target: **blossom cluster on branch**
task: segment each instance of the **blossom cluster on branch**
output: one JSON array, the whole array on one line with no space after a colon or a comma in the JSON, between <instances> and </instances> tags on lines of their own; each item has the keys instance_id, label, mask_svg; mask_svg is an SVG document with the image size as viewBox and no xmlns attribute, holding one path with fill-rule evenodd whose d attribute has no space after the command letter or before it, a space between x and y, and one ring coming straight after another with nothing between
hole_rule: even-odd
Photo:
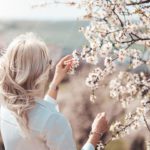
<instances>
[{"instance_id":1,"label":"blossom cluster on branch","mask_svg":"<svg viewBox=\"0 0 150 150\"><path fill-rule=\"evenodd\" d=\"M110 97L121 103L124 109L127 110L128 106L133 102L137 101L138 103L134 110L130 112L126 111L125 115L123 121L116 121L111 127L112 134L114 139L121 137L142 126L145 126L150 134L150 125L149 120L147 115L150 111L150 75L148 72L134 73L133 69L143 65L150 67L150 57L144 57L145 53L150 51L150 0L83 0L79 3L69 1L65 3L71 5L76 6L85 10L85 15L80 19L89 20L89 25L85 27L81 27L79 31L82 32L85 37L89 43L88 45L84 45L81 51L75 51L72 53L74 62L70 71L70 73L74 73L74 71L79 65L79 61L83 60L87 62L96 66L96 68L90 73L86 79L86 85L91 88L92 93L90 97L91 101L95 101L96 99L95 91L100 87L99 83L109 75L116 71L116 63L123 63L127 65L127 69L121 72L114 78L109 82ZM100 59L104 59L104 68L100 68L99 65ZM102 143L100 144L98 149L103 149ZM56 1L57 5L60 2Z\"/></svg>"},{"instance_id":2,"label":"blossom cluster on branch","mask_svg":"<svg viewBox=\"0 0 150 150\"><path fill-rule=\"evenodd\" d=\"M92 92L90 98L91 102L96 100L95 90L99 88L100 86L99 82L106 78L108 74L109 75L116 71L116 63L123 63L127 65L127 69L121 72L113 79L109 82L110 97L120 102L124 109L127 110L130 103L137 101L136 102L138 103L134 110L130 111L132 112L125 111L125 118L121 121L116 121L116 123L111 126L112 135L114 139L125 136L127 134L131 133L132 130L137 130L139 127L144 126L148 129L150 135L150 123L147 115L150 110L150 76L147 72L135 73L131 71L143 65L150 67L150 57L144 57L146 52L150 51L150 0L89 0L85 1L82 1L79 5L80 8L84 8L86 13L82 18L89 21L89 25L85 27L81 27L79 31L82 32L89 43L89 45L85 45L79 53L78 57L87 62L96 66L96 68L91 72L89 74L85 81L87 86L90 87ZM104 60L104 67L103 69L99 67L100 58Z\"/></svg>"},{"instance_id":3,"label":"blossom cluster on branch","mask_svg":"<svg viewBox=\"0 0 150 150\"><path fill-rule=\"evenodd\" d=\"M120 121L116 121L116 123L111 126L111 130L113 133L113 138L118 138L123 136L127 134L130 134L132 130L136 130L141 127L144 126L146 126L150 133L150 129L146 118L149 118L148 113L149 111L150 113L150 80L144 74L144 73L139 74L135 74L127 72L120 72L117 78L113 80L111 80L110 85L110 96L120 102L121 102L122 106L127 109L129 105L133 102L138 102L138 104L134 111L126 113L125 117L122 124Z\"/></svg>"}]
</instances>

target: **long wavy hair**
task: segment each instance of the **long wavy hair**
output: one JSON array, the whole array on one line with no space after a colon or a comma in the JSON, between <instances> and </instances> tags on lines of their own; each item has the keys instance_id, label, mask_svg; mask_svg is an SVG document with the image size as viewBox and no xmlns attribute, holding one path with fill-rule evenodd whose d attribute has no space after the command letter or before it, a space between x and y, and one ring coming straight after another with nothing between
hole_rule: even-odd
<instances>
[{"instance_id":1,"label":"long wavy hair","mask_svg":"<svg viewBox=\"0 0 150 150\"><path fill-rule=\"evenodd\" d=\"M50 81L49 76L51 67L50 60L48 52L48 49L46 45L42 40L38 38L32 33L28 33L19 36L12 41L8 47L3 53L0 58L0 92L2 95L3 99L2 103L10 110L12 111L16 118L23 132L24 133L25 133L29 132L27 112L32 108L34 107L35 103L36 100L41 99L44 97L46 91L46 87L49 80Z\"/></svg>"}]
</instances>

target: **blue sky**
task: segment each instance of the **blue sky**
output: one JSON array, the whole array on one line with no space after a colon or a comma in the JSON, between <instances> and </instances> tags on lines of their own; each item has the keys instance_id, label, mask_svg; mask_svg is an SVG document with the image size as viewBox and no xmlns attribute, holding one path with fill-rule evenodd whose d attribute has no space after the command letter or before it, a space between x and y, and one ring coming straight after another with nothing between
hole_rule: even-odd
<instances>
[{"instance_id":1,"label":"blue sky","mask_svg":"<svg viewBox=\"0 0 150 150\"><path fill-rule=\"evenodd\" d=\"M52 2L53 0L14 0L0 0L0 20L21 20L19 19L25 20L23 19L30 20L75 20L77 17L82 16L83 12L84 11L70 6L62 5L58 4L60 5L53 4L55 5L49 5L43 8L43 7L36 8L34 9L31 7L32 5L42 3L46 1L49 2L49 1ZM69 0L59 0L67 2ZM76 1L81 1L79 0L73 0Z\"/></svg>"}]
</instances>

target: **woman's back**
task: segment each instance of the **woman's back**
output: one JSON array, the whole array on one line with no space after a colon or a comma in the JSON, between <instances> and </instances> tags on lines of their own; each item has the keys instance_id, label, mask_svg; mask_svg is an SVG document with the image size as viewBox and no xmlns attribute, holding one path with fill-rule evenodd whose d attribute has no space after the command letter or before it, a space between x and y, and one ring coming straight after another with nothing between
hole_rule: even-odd
<instances>
[{"instance_id":1,"label":"woman's back","mask_svg":"<svg viewBox=\"0 0 150 150\"><path fill-rule=\"evenodd\" d=\"M58 112L56 100L57 99L58 87L69 71L71 70L75 60L69 54L60 60L56 67L53 79L51 83L49 83L50 81L51 59L49 55L49 50L45 43L32 34L24 34L14 39L0 58L0 95L2 95L1 104L4 106L1 106L1 131L4 144L6 150L64 150L77 150L73 139L71 127L69 123L62 114ZM97 116L94 122L94 126L92 134L90 134L89 139L82 149L83 150L94 150L96 145L99 140L99 135L107 130L107 122L104 113ZM101 127L104 123L104 128ZM46 93L47 95L43 100Z\"/></svg>"},{"instance_id":2,"label":"woman's back","mask_svg":"<svg viewBox=\"0 0 150 150\"><path fill-rule=\"evenodd\" d=\"M65 143L66 142L61 139L66 137L64 136L68 136L72 134L71 129L66 119L58 112L58 108L56 102L51 97L47 96L46 96L44 100L41 100L37 101L35 106L28 114L28 121L29 127L31 131L30 138L24 138L20 128L14 116L8 109L3 106L1 108L1 130L5 148L7 150L42 150L55 149L56 145L59 147L63 144L64 148L65 147ZM69 128L68 132L70 133L65 133L66 123ZM69 141L67 141L66 145L66 150L68 149L69 150L69 145L67 145L68 142L69 144ZM73 143L72 139L72 137L67 137L69 138L71 143ZM75 149L75 145L73 144L71 150ZM64 131L63 135L60 133ZM55 137L59 134L61 136ZM63 141L63 143L60 143L60 141Z\"/></svg>"}]
</instances>

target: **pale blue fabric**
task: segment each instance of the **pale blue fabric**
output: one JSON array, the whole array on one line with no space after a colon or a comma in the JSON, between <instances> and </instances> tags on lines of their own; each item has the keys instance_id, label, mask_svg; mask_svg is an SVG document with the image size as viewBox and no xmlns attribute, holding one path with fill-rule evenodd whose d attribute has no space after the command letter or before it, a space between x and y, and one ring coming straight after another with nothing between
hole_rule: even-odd
<instances>
[{"instance_id":1,"label":"pale blue fabric","mask_svg":"<svg viewBox=\"0 0 150 150\"><path fill-rule=\"evenodd\" d=\"M94 150L95 149L93 145L91 143L87 143L83 146L82 150Z\"/></svg>"},{"instance_id":2,"label":"pale blue fabric","mask_svg":"<svg viewBox=\"0 0 150 150\"><path fill-rule=\"evenodd\" d=\"M1 132L5 147L5 150L58 150L76 150L76 146L74 141L73 139L72 130L70 124L63 114L59 113L59 108L57 102L51 97L47 95L46 95L43 100L37 100L36 103L35 107L28 113L28 121L29 127L31 131L31 135L30 139L24 138L22 134L21 130L15 118L11 112L6 108L3 105L1 108ZM95 149L93 145L89 143L87 143L83 146L82 150L93 150Z\"/></svg>"}]
</instances>

